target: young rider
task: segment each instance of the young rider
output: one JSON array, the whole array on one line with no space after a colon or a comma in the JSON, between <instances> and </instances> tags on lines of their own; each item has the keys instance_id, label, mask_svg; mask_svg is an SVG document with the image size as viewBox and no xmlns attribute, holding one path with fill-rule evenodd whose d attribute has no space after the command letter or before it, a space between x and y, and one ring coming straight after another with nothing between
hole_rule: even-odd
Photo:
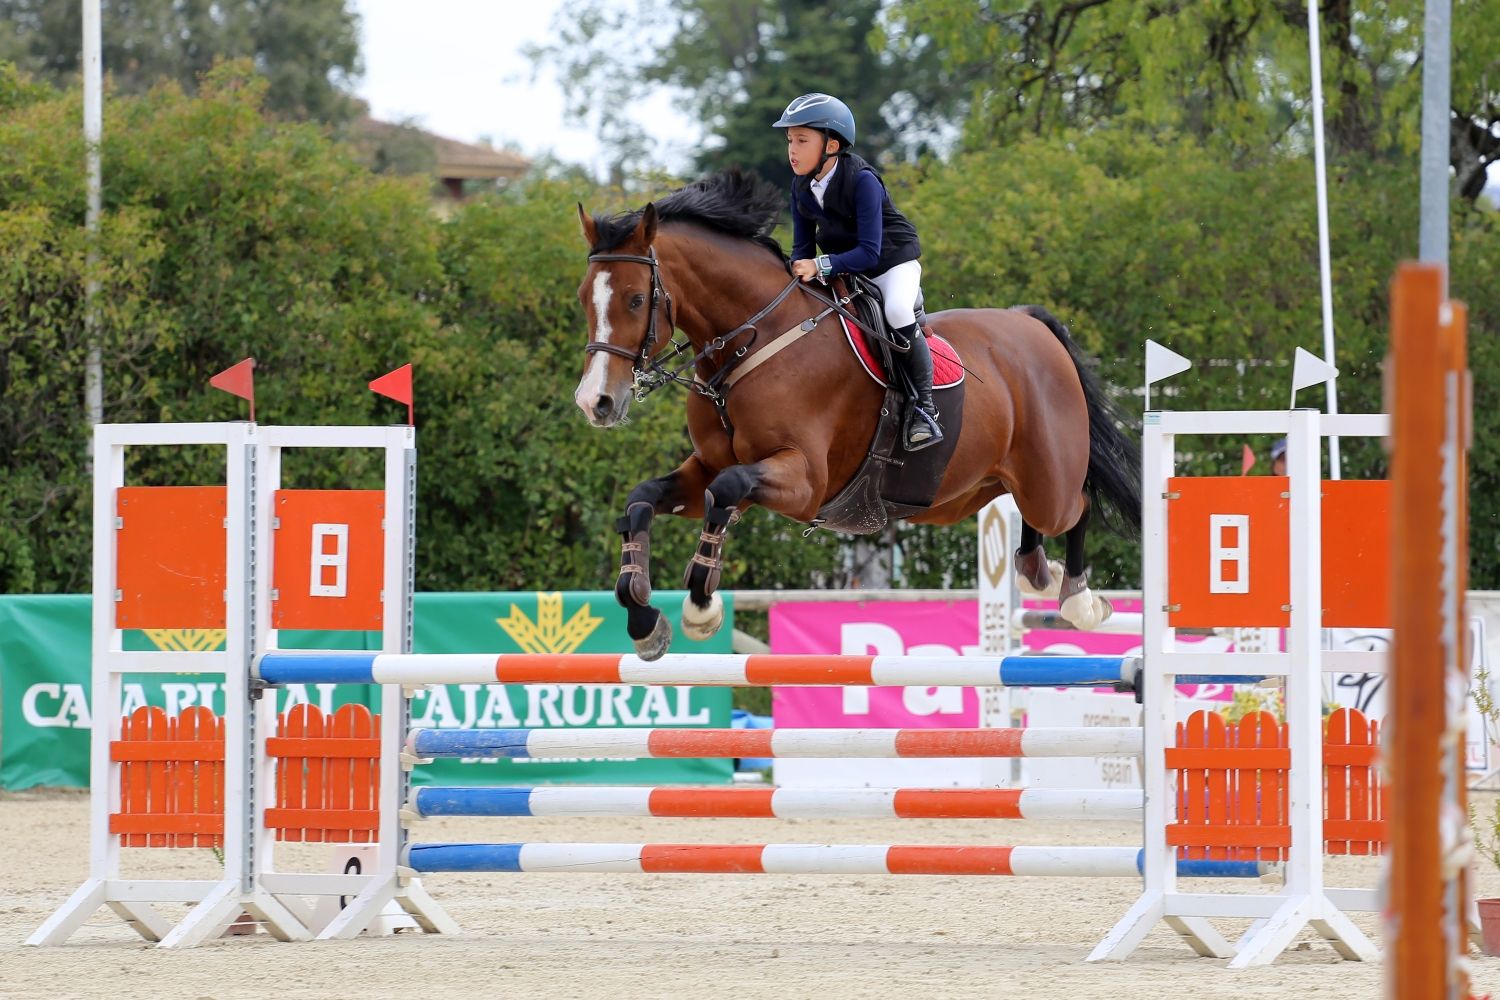
<instances>
[{"instance_id":1,"label":"young rider","mask_svg":"<svg viewBox=\"0 0 1500 1000\"><path fill-rule=\"evenodd\" d=\"M933 368L929 347L917 324L915 309L920 297L920 247L915 227L894 206L877 171L849 149L857 136L854 116L845 103L827 94L811 93L795 98L772 127L786 129L789 161L795 176L792 187L793 251L792 273L806 281L841 273L865 274L881 289L887 323L912 349L897 355L916 391L906 419L904 435L906 450L918 450L940 442L943 437L932 395Z\"/></svg>"}]
</instances>

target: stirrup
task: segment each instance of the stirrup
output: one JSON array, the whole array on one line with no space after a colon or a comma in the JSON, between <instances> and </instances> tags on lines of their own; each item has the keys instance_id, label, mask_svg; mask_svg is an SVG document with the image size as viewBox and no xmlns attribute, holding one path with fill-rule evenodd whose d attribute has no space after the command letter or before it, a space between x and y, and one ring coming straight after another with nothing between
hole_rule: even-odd
<instances>
[{"instance_id":1,"label":"stirrup","mask_svg":"<svg viewBox=\"0 0 1500 1000\"><path fill-rule=\"evenodd\" d=\"M910 408L904 428L904 447L906 451L915 452L940 443L944 437L942 430L936 419L936 413L930 413L919 404L913 404Z\"/></svg>"}]
</instances>

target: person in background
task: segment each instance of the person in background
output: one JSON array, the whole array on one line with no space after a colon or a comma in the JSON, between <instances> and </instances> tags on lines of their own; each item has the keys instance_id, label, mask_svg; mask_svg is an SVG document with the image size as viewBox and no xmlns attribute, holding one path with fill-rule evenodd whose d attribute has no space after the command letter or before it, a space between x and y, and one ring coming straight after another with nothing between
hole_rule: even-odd
<instances>
[{"instance_id":1,"label":"person in background","mask_svg":"<svg viewBox=\"0 0 1500 1000\"><path fill-rule=\"evenodd\" d=\"M1285 455L1287 444L1286 438L1279 438L1272 446L1270 452L1271 463L1270 474L1274 476L1286 476L1286 459Z\"/></svg>"}]
</instances>

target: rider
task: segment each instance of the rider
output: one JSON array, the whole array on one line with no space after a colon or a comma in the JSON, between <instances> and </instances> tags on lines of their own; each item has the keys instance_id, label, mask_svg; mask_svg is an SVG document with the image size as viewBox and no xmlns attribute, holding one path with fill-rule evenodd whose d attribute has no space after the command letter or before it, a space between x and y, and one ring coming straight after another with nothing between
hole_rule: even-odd
<instances>
[{"instance_id":1,"label":"rider","mask_svg":"<svg viewBox=\"0 0 1500 1000\"><path fill-rule=\"evenodd\" d=\"M857 136L853 112L841 101L827 94L811 93L795 98L772 127L786 129L789 162L795 175L792 187L793 250L791 272L806 281L841 273L858 273L870 278L882 293L886 320L901 342L910 344L910 350L897 354L916 393L905 423L904 437L906 450L919 450L943 440L932 395L933 363L928 345L917 322L915 309L920 299L920 247L915 227L894 206L876 169L849 150ZM826 252L816 257L815 244Z\"/></svg>"}]
</instances>

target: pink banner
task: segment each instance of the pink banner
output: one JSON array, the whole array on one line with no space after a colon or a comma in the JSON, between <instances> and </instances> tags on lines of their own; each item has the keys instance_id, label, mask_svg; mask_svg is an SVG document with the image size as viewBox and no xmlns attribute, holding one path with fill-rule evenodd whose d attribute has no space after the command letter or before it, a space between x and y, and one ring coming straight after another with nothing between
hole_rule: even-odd
<instances>
[{"instance_id":1,"label":"pink banner","mask_svg":"<svg viewBox=\"0 0 1500 1000\"><path fill-rule=\"evenodd\" d=\"M776 653L899 655L976 655L978 651L978 605L976 601L934 602L853 602L774 603L770 611L771 652ZM972 727L979 723L978 696L973 689L933 687L887 688L820 688L780 687L773 689L773 717L777 727L894 728ZM1056 654L1137 654L1142 646L1140 634L1033 630L1026 633L1026 644L1033 652ZM1198 700L1229 700L1233 690L1229 685L1179 685L1179 694ZM1215 651L1233 648L1221 638L1180 637L1180 647L1204 643ZM1139 612L1142 606L1139 600L1116 601L1117 612ZM1054 605L1028 601L1027 607L1046 608Z\"/></svg>"},{"instance_id":2,"label":"pink banner","mask_svg":"<svg viewBox=\"0 0 1500 1000\"><path fill-rule=\"evenodd\" d=\"M927 656L975 655L978 648L978 602L895 602L873 601L856 603L828 602L774 604L770 611L771 650L775 653L832 653ZM842 688L780 687L773 689L773 715L776 726L855 728L932 728L977 726L979 719L978 698L974 689L934 687Z\"/></svg>"}]
</instances>

